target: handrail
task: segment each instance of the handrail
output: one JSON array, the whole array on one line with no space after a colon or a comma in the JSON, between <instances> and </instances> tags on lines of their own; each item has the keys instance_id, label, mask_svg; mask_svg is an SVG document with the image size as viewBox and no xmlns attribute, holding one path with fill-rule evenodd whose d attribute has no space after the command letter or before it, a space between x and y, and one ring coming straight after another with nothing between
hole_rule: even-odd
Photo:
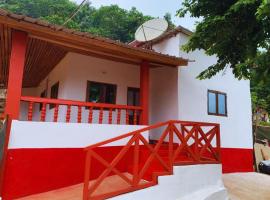
<instances>
[{"instance_id":1,"label":"handrail","mask_svg":"<svg viewBox=\"0 0 270 200\"><path fill-rule=\"evenodd\" d=\"M81 124L82 120L83 112L88 112L88 120L87 118L88 123L93 123L93 112L98 110L98 123L101 124L104 122L104 111L108 112L107 124L114 124L112 123L120 124L122 119L122 121L125 121L125 124L131 124L135 125L139 124L139 116L142 111L142 107L138 106L120 105L100 103L86 102L70 100L60 99L40 98L38 97L22 96L21 99L22 102L28 102L28 122L33 120L34 111L33 113L35 103L36 104L40 104L40 121L46 121L46 117L47 105L54 109L53 117L53 121L56 122L58 121L59 109L60 106L66 106L66 111L65 118L67 123L69 123L71 118L72 107L77 107L77 122ZM113 111L116 111L116 116L113 116ZM124 110L124 118L121 118L122 115ZM87 111L82 110L83 107L85 107Z\"/></svg>"},{"instance_id":2,"label":"handrail","mask_svg":"<svg viewBox=\"0 0 270 200\"><path fill-rule=\"evenodd\" d=\"M149 131L149 130L164 126L165 125L167 125L171 123L179 123L186 126L198 125L207 126L219 126L219 124L217 123L198 122L194 122L177 120L176 120L171 120L164 122L153 125L148 126L144 128L143 128L127 133L120 136L109 139L106 140L92 145L90 145L84 148L86 150L92 149L98 147L98 146L102 146L116 141L119 140L132 136L132 135L147 131Z\"/></svg>"},{"instance_id":3,"label":"handrail","mask_svg":"<svg viewBox=\"0 0 270 200\"><path fill-rule=\"evenodd\" d=\"M75 106L90 107L108 108L117 109L121 109L138 110L142 110L142 107L138 106L121 105L100 103L86 102L72 100L58 99L43 98L26 96L22 96L21 99L21 101L31 102L40 103L54 104L65 105Z\"/></svg>"},{"instance_id":4,"label":"handrail","mask_svg":"<svg viewBox=\"0 0 270 200\"><path fill-rule=\"evenodd\" d=\"M133 131L129 133L124 134L120 136L114 137L115 138L108 139L104 141L91 145L84 148L85 151L95 148L99 146L101 146L117 141L134 135L142 132L148 131L155 128L161 127L170 123L170 121L165 122L154 125L145 127L146 128L143 128Z\"/></svg>"},{"instance_id":5,"label":"handrail","mask_svg":"<svg viewBox=\"0 0 270 200\"><path fill-rule=\"evenodd\" d=\"M175 120L171 120L166 122L160 123L150 126L113 138L85 147L86 154L85 173L83 196L83 200L94 199L105 199L124 193L148 187L157 184L157 175L173 174L173 165L194 164L215 164L220 163L220 125L216 123L192 122ZM112 172L126 182L129 186L125 189L98 195L94 193L101 184ZM98 154L99 148L129 137L127 144L122 147L121 150L108 161L100 155ZM127 152L133 152L132 154L127 156L134 161L130 163L127 161L126 165L131 164L132 170L127 172L133 177L131 179L123 173L118 170L117 166L122 159L127 155ZM160 128L164 128L155 144L150 144L143 135L144 134L156 129L161 130ZM91 171L97 163L91 165L94 159L106 167L99 175L95 174L96 180L90 184ZM146 182L144 177L148 171L149 167L154 160L163 168L163 171L157 172L152 172L153 177ZM184 153L187 155L187 160L181 160ZM140 149L148 151L150 153L143 153ZM161 149L163 153L159 155ZM142 156L145 160L141 160ZM164 151L166 156L164 157Z\"/></svg>"}]
</instances>

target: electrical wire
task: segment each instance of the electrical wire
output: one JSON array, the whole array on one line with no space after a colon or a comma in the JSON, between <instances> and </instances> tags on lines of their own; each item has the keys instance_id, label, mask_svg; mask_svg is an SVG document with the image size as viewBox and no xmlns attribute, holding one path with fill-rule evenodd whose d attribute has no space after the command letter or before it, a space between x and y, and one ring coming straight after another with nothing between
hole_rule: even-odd
<instances>
[{"instance_id":1,"label":"electrical wire","mask_svg":"<svg viewBox=\"0 0 270 200\"><path fill-rule=\"evenodd\" d=\"M72 18L76 16L78 12L79 12L86 2L88 2L88 0L83 0L76 10L72 13L68 19L61 25L64 26L71 20L72 20Z\"/></svg>"}]
</instances>

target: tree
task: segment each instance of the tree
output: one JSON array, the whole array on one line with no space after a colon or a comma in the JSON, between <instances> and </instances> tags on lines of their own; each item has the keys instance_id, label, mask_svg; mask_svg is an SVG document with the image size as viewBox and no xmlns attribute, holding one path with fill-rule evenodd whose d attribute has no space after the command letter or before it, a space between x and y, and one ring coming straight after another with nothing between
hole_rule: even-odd
<instances>
[{"instance_id":1,"label":"tree","mask_svg":"<svg viewBox=\"0 0 270 200\"><path fill-rule=\"evenodd\" d=\"M166 13L164 16L164 19L168 22L169 28L170 29L174 29L175 27L175 26L172 21L172 18L170 13Z\"/></svg>"},{"instance_id":2,"label":"tree","mask_svg":"<svg viewBox=\"0 0 270 200\"><path fill-rule=\"evenodd\" d=\"M216 55L218 59L216 64L210 66L204 71L199 74L198 78L203 79L210 78L220 71L224 70L227 66L231 67L234 74L238 79L247 78L251 78L251 74L255 73L263 79L267 80L270 76L270 6L270 0L188 0L184 0L183 4L183 8L178 11L178 15L182 17L188 12L190 13L192 17L201 17L202 21L197 24L196 31L191 37L189 43L183 47L187 51L191 51L197 49L204 49L208 55Z\"/></svg>"},{"instance_id":3,"label":"tree","mask_svg":"<svg viewBox=\"0 0 270 200\"><path fill-rule=\"evenodd\" d=\"M107 6L103 6L98 9L94 8L90 3L86 3L73 19L69 21L66 25L69 28L75 29L80 31L87 32L97 35L110 38L115 40L119 40L123 42L131 42L134 38L134 34L137 28L144 22L152 18L152 17L144 15L135 8L133 8L130 10L126 10L121 8L116 5ZM54 24L61 25L69 18L70 14L74 12L77 8L77 4L69 0L8 0L0 2L0 8L3 8L15 13L26 15L31 17L38 18L42 19Z\"/></svg>"}]
</instances>

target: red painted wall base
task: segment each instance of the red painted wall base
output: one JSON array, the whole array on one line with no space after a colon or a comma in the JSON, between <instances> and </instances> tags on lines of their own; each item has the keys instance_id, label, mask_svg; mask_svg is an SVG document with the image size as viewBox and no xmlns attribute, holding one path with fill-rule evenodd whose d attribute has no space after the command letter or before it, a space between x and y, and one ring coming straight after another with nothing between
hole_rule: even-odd
<instances>
[{"instance_id":1,"label":"red painted wall base","mask_svg":"<svg viewBox=\"0 0 270 200\"><path fill-rule=\"evenodd\" d=\"M248 149L230 148L222 148L221 151L222 169L223 173L243 172L250 172L254 171L253 164L253 149Z\"/></svg>"},{"instance_id":2,"label":"red painted wall base","mask_svg":"<svg viewBox=\"0 0 270 200\"><path fill-rule=\"evenodd\" d=\"M84 182L83 181L85 164L85 151L80 148L59 148L57 149L18 149L8 150L6 170L4 179L3 196L3 200L12 200L16 198L27 196L33 194L40 193ZM104 147L96 150L96 152L109 162L117 155L122 148L123 147ZM93 160L93 168L91 168L91 179L95 179L97 175L106 168L97 160ZM129 156L129 152L117 166L118 171L126 171L127 167L126 163L130 163Z\"/></svg>"},{"instance_id":3,"label":"red painted wall base","mask_svg":"<svg viewBox=\"0 0 270 200\"><path fill-rule=\"evenodd\" d=\"M52 190L80 183L83 182L85 161L85 153L83 149L62 148L58 149L17 149L9 150L8 153L5 177L4 181L3 196L3 200L12 200L21 197ZM238 172L248 172L253 171L253 153L252 149L241 149L223 148L221 154L223 169L223 173ZM98 150L98 154L108 161L112 160L120 150L123 147L105 147ZM118 170L123 171L128 170L128 166L132 164L132 149L122 160L117 167ZM104 166L97 161L93 160L94 167L91 170L91 177L92 179L104 169Z\"/></svg>"}]
</instances>

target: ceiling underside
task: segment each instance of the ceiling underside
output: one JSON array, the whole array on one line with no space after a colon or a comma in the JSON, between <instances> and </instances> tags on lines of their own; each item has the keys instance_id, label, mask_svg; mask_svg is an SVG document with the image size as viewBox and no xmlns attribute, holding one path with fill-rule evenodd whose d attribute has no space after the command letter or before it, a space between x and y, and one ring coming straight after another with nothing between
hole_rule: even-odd
<instances>
[{"instance_id":1,"label":"ceiling underside","mask_svg":"<svg viewBox=\"0 0 270 200\"><path fill-rule=\"evenodd\" d=\"M49 73L64 57L68 51L65 49L48 42L39 39L29 38L27 48L25 64L23 82L23 87L34 87L38 85ZM0 46L1 44L0 53L0 83L1 87L7 87L9 63L11 50L11 29L4 25L0 24Z\"/></svg>"}]
</instances>

